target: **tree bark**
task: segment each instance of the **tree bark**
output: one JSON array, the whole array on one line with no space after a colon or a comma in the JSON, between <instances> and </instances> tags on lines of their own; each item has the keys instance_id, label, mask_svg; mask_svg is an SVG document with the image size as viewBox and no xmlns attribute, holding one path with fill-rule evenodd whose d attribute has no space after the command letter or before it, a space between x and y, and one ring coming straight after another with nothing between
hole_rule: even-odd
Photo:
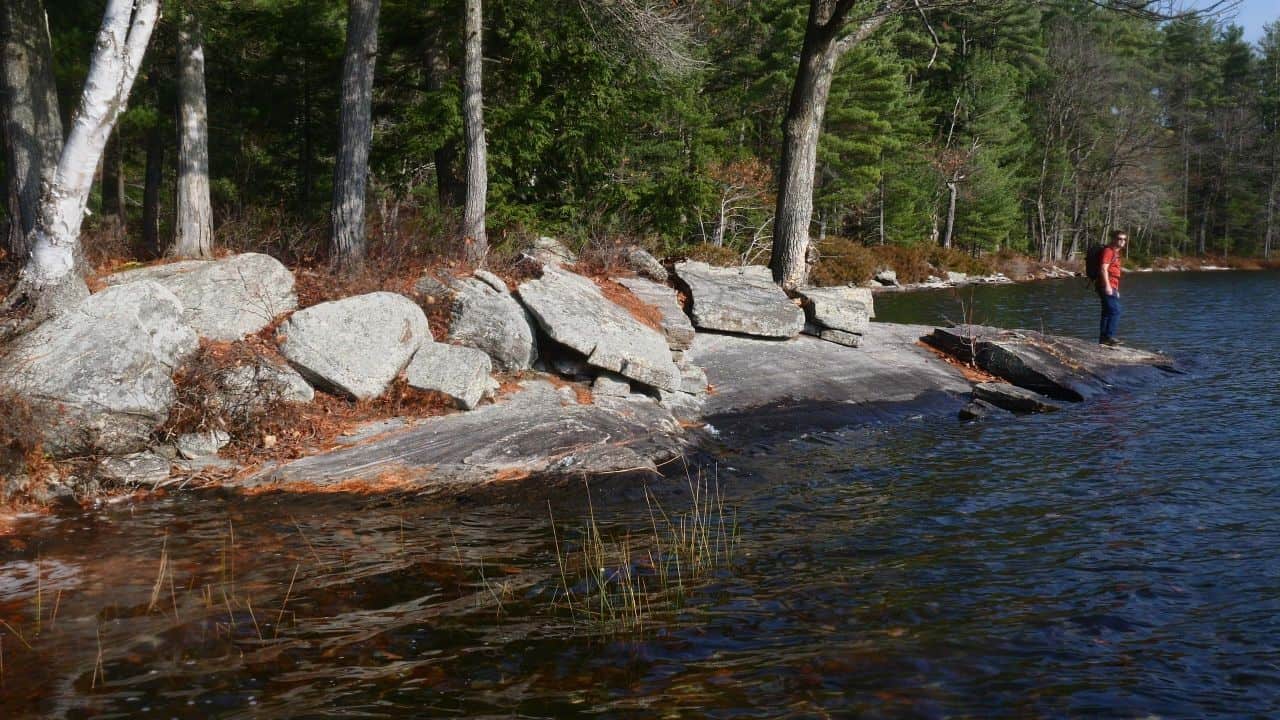
<instances>
[{"instance_id":1,"label":"tree bark","mask_svg":"<svg viewBox=\"0 0 1280 720\"><path fill-rule=\"evenodd\" d=\"M809 271L807 263L817 151L832 80L839 60L848 50L872 35L900 3L890 0L881 1L875 15L865 20L850 34L841 36L854 2L847 0L810 0L810 7L798 69L783 126L784 137L779 174L771 267L774 281L789 291L806 284Z\"/></svg>"},{"instance_id":2,"label":"tree bark","mask_svg":"<svg viewBox=\"0 0 1280 720\"><path fill-rule=\"evenodd\" d=\"M147 130L146 149L146 160L143 199L142 234L142 256L147 257L159 257L164 251L160 237L160 202L164 170L165 136L162 125L158 122Z\"/></svg>"},{"instance_id":3,"label":"tree bark","mask_svg":"<svg viewBox=\"0 0 1280 720\"><path fill-rule=\"evenodd\" d=\"M463 116L467 155L466 162L466 193L462 231L467 261L481 265L488 253L485 219L487 194L487 151L483 115L482 68L482 48L483 16L481 0L466 0L463 77Z\"/></svg>"},{"instance_id":4,"label":"tree bark","mask_svg":"<svg viewBox=\"0 0 1280 720\"><path fill-rule=\"evenodd\" d=\"M25 261L29 250L28 241L37 221L43 184L51 179L57 165L63 142L63 132L55 86L52 51L46 15L41 0L4 0L0 13L0 33L3 47L0 56L0 93L5 98L3 115L10 226L8 230L7 248L11 260Z\"/></svg>"},{"instance_id":5,"label":"tree bark","mask_svg":"<svg viewBox=\"0 0 1280 720\"><path fill-rule=\"evenodd\" d=\"M335 170L331 220L331 256L335 267L350 272L363 265L366 253L365 201L369 154L372 136L372 91L377 48L377 34L380 0L349 0L347 36L343 67L339 149Z\"/></svg>"},{"instance_id":6,"label":"tree bark","mask_svg":"<svg viewBox=\"0 0 1280 720\"><path fill-rule=\"evenodd\" d=\"M201 27L198 19L189 7L182 9L178 32L179 120L177 193L174 243L169 254L184 258L212 258L212 216L209 173L207 113L204 54Z\"/></svg>"},{"instance_id":7,"label":"tree bark","mask_svg":"<svg viewBox=\"0 0 1280 720\"><path fill-rule=\"evenodd\" d=\"M126 104L158 15L158 0L110 0L105 11L74 123L60 155L56 171L42 196L29 257L18 286L4 304L6 309L25 301L33 307L25 322L25 326L41 321L63 310L89 294L83 278L76 270L80 230L96 169L113 126Z\"/></svg>"},{"instance_id":8,"label":"tree bark","mask_svg":"<svg viewBox=\"0 0 1280 720\"><path fill-rule=\"evenodd\" d=\"M114 230L120 237L126 233L126 217L125 178L123 168L123 142L118 127L109 140L104 154L102 178L102 213L105 219L110 219L114 224Z\"/></svg>"},{"instance_id":9,"label":"tree bark","mask_svg":"<svg viewBox=\"0 0 1280 720\"><path fill-rule=\"evenodd\" d=\"M949 198L947 220L943 237L941 243L942 247L947 248L952 248L954 239L954 229L958 195L958 182L953 180L946 183L949 191Z\"/></svg>"}]
</instances>

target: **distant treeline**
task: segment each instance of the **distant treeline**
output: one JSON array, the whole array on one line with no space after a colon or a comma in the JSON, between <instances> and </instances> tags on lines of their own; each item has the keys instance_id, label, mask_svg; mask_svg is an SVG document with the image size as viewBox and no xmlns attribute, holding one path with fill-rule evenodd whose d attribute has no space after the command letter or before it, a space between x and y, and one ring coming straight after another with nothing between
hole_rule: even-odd
<instances>
[{"instance_id":1,"label":"distant treeline","mask_svg":"<svg viewBox=\"0 0 1280 720\"><path fill-rule=\"evenodd\" d=\"M830 89L814 182L811 234L877 245L942 245L974 252L1010 250L1060 260L1120 227L1130 231L1137 254L1266 254L1273 248L1280 174L1280 24L1272 24L1256 47L1213 17L1166 20L1102 9L1093 0L932 3L927 15L901 11L842 57ZM573 238L641 238L662 249L710 243L756 261L769 253L783 132L811 4L792 0L688 0L673 2L649 33L606 1L487 0L484 5L484 123L488 140L488 224L491 243L530 232ZM208 114L208 162L216 243L286 249L300 259L324 252L337 153L348 4L337 0L208 0L165 4L126 112L115 127L90 204L95 228L114 227L141 253L160 252L174 232L177 175L179 4L202 26ZM382 0L378 28L367 210L370 236L449 248L457 240L466 186L462 92L463 0ZM45 0L60 112L67 123L76 107L102 12L102 0Z\"/></svg>"}]
</instances>

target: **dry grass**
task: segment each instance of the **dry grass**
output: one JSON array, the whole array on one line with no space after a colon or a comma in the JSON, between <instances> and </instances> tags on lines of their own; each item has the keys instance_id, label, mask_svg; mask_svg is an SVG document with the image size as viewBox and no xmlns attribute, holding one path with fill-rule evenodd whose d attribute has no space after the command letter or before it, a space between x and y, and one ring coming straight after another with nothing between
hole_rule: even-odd
<instances>
[{"instance_id":1,"label":"dry grass","mask_svg":"<svg viewBox=\"0 0 1280 720\"><path fill-rule=\"evenodd\" d=\"M1002 383L1006 381L979 368L969 363L964 362L922 341L916 341L916 345L924 349L958 370L967 381L974 383L998 382Z\"/></svg>"}]
</instances>

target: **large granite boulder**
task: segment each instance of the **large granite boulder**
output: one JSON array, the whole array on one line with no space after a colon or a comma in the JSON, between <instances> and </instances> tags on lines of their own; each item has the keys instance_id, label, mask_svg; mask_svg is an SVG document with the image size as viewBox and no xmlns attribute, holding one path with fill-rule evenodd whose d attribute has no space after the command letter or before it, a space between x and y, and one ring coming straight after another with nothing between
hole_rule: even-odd
<instances>
[{"instance_id":1,"label":"large granite boulder","mask_svg":"<svg viewBox=\"0 0 1280 720\"><path fill-rule=\"evenodd\" d=\"M97 453L124 454L145 449L152 431L165 421L176 396L172 372L198 348L197 334L183 322L183 306L171 291L149 280L109 288L85 299L74 308L16 339L0 361L0 386L30 402L46 452L55 458Z\"/></svg>"},{"instance_id":2,"label":"large granite boulder","mask_svg":"<svg viewBox=\"0 0 1280 720\"><path fill-rule=\"evenodd\" d=\"M1109 393L1116 387L1140 387L1154 378L1176 370L1167 356L1130 348L1112 348L1072 338L1045 335L1032 330L1004 330L980 326L969 325L952 328L937 328L922 340L964 362L972 362L982 369L1013 384L1056 399L1075 402Z\"/></svg>"},{"instance_id":3,"label":"large granite boulder","mask_svg":"<svg viewBox=\"0 0 1280 720\"><path fill-rule=\"evenodd\" d=\"M377 292L324 303L296 312L281 328L281 352L304 376L319 387L360 400L372 399L382 395L405 367L423 342L431 340L427 319L419 306L404 296L388 292Z\"/></svg>"},{"instance_id":4,"label":"large granite boulder","mask_svg":"<svg viewBox=\"0 0 1280 720\"><path fill-rule=\"evenodd\" d=\"M638 246L630 246L623 251L627 266L636 273L659 283L667 283L669 279L669 274L661 262L646 250Z\"/></svg>"},{"instance_id":5,"label":"large granite boulder","mask_svg":"<svg viewBox=\"0 0 1280 720\"><path fill-rule=\"evenodd\" d=\"M453 400L462 408L468 410L475 408L489 388L491 368L490 355L474 348L429 342L422 345L406 369L406 380L410 386L422 390L441 392Z\"/></svg>"},{"instance_id":6,"label":"large granite boulder","mask_svg":"<svg viewBox=\"0 0 1280 720\"><path fill-rule=\"evenodd\" d=\"M690 347L695 337L695 330L679 301L675 291L671 287L641 278L616 278L615 281L625 287L640 300L658 310L661 316L661 327L671 350L682 351Z\"/></svg>"},{"instance_id":7,"label":"large granite boulder","mask_svg":"<svg viewBox=\"0 0 1280 720\"><path fill-rule=\"evenodd\" d=\"M172 292L184 306L183 319L202 338L224 341L237 340L257 332L268 325L280 314L294 310L297 306L294 275L277 260L267 255L247 253L220 260L194 260L161 265L116 273L104 279L109 286L145 281L156 282Z\"/></svg>"},{"instance_id":8,"label":"large granite boulder","mask_svg":"<svg viewBox=\"0 0 1280 720\"><path fill-rule=\"evenodd\" d=\"M874 302L872 292L867 288L844 286L842 287L808 288L799 290L798 294L803 298L806 312L811 322L821 327L852 333L863 333L874 316Z\"/></svg>"},{"instance_id":9,"label":"large granite boulder","mask_svg":"<svg viewBox=\"0 0 1280 720\"><path fill-rule=\"evenodd\" d=\"M533 240L523 252L524 255L542 264L558 266L567 264L571 265L577 262L577 255L561 242L554 238L543 236Z\"/></svg>"},{"instance_id":10,"label":"large granite boulder","mask_svg":"<svg viewBox=\"0 0 1280 720\"><path fill-rule=\"evenodd\" d=\"M692 301L691 313L694 325L700 329L720 331L769 338L791 338L800 333L804 325L805 315L774 282L768 268L757 266L734 268L717 268L702 262L686 261L675 265L675 274L688 287Z\"/></svg>"},{"instance_id":11,"label":"large granite boulder","mask_svg":"<svg viewBox=\"0 0 1280 720\"><path fill-rule=\"evenodd\" d=\"M495 367L504 372L517 372L529 369L536 360L538 355L532 319L496 276L480 271L474 278L448 278L441 280L425 276L414 288L424 294L447 297L451 303L451 322L448 335L450 341L483 351L489 355Z\"/></svg>"},{"instance_id":12,"label":"large granite boulder","mask_svg":"<svg viewBox=\"0 0 1280 720\"><path fill-rule=\"evenodd\" d=\"M541 278L527 281L519 287L519 297L547 334L555 341L584 355L592 366L612 371L636 381L661 389L676 390L680 387L680 372L672 360L666 339L657 331L643 324L619 306L607 299L592 281L581 276L547 266Z\"/></svg>"}]
</instances>

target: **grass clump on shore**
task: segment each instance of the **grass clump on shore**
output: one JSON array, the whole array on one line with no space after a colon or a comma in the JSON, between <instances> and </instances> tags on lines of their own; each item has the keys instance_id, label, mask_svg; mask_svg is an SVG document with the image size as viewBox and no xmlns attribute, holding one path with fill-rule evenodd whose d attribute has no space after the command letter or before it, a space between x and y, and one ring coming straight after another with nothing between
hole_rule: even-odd
<instances>
[{"instance_id":1,"label":"grass clump on shore","mask_svg":"<svg viewBox=\"0 0 1280 720\"><path fill-rule=\"evenodd\" d=\"M621 634L645 631L658 617L683 607L692 588L731 567L741 539L735 513L727 511L719 486L700 474L689 479L690 507L678 513L669 513L646 488L649 530L638 534L629 529L614 533L602 526L589 502L588 516L573 542L564 542L551 519L561 584L553 600L554 609L568 612L575 627L591 634Z\"/></svg>"}]
</instances>

